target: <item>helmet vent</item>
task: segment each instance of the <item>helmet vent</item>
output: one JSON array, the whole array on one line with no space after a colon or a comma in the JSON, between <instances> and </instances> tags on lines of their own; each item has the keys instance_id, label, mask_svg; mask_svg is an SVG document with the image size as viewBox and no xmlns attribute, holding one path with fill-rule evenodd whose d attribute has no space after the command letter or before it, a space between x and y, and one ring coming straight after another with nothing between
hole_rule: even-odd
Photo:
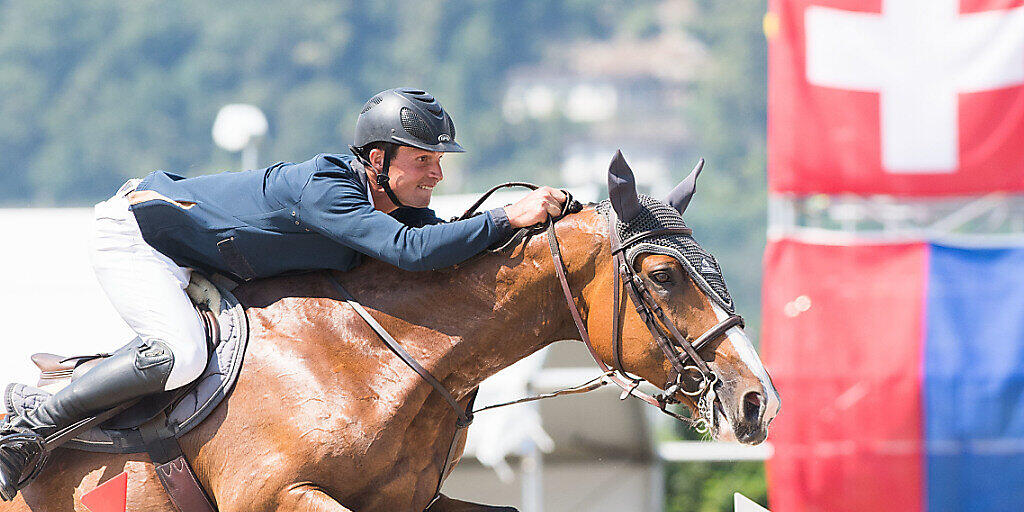
<instances>
[{"instance_id":1,"label":"helmet vent","mask_svg":"<svg viewBox=\"0 0 1024 512\"><path fill-rule=\"evenodd\" d=\"M430 113L439 118L442 114L442 108L432 95L422 90L416 89L401 89L400 92L409 99L420 103Z\"/></svg>"},{"instance_id":2,"label":"helmet vent","mask_svg":"<svg viewBox=\"0 0 1024 512\"><path fill-rule=\"evenodd\" d=\"M402 126L409 134L424 142L431 144L435 143L431 136L431 131L424 121L411 110L407 107L402 107L400 113L400 118Z\"/></svg>"},{"instance_id":3,"label":"helmet vent","mask_svg":"<svg viewBox=\"0 0 1024 512\"><path fill-rule=\"evenodd\" d=\"M428 112L439 118L442 114L442 109L439 103L438 104L436 101L426 104L426 108Z\"/></svg>"},{"instance_id":4,"label":"helmet vent","mask_svg":"<svg viewBox=\"0 0 1024 512\"><path fill-rule=\"evenodd\" d=\"M452 140L455 140L455 134L456 136L455 127L452 120L451 121L451 117L446 115L446 119L448 127L448 131L450 136Z\"/></svg>"},{"instance_id":5,"label":"helmet vent","mask_svg":"<svg viewBox=\"0 0 1024 512\"><path fill-rule=\"evenodd\" d=\"M364 114L375 106L381 103L384 97L377 95L370 99L366 104L360 113L360 115Z\"/></svg>"}]
</instances>

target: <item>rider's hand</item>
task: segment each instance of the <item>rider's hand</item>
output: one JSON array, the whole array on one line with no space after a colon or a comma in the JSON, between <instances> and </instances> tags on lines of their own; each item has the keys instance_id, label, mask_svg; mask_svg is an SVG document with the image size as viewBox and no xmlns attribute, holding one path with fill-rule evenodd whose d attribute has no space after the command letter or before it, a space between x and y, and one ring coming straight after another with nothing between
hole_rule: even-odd
<instances>
[{"instance_id":1,"label":"rider's hand","mask_svg":"<svg viewBox=\"0 0 1024 512\"><path fill-rule=\"evenodd\" d=\"M544 185L517 202L504 208L510 224L515 228L527 227L544 222L549 216L556 216L560 213L567 196L561 191Z\"/></svg>"}]
</instances>

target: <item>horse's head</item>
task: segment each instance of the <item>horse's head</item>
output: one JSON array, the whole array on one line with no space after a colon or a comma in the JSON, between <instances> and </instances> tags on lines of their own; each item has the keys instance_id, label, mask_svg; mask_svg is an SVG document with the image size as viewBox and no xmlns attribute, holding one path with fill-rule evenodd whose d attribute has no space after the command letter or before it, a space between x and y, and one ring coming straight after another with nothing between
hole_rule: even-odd
<instances>
[{"instance_id":1,"label":"horse's head","mask_svg":"<svg viewBox=\"0 0 1024 512\"><path fill-rule=\"evenodd\" d=\"M609 223L613 258L607 272L621 276L612 287L596 286L601 302L612 302L618 292L618 311L605 307L591 308L589 322L595 328L597 352L609 367L626 371L664 389L662 400L682 402L709 425L714 438L757 444L766 438L769 424L780 408L779 396L743 328L714 257L702 248L682 221L682 214L692 197L701 164L663 201L636 194L632 172L619 152L609 170L609 199L596 207Z\"/></svg>"}]
</instances>

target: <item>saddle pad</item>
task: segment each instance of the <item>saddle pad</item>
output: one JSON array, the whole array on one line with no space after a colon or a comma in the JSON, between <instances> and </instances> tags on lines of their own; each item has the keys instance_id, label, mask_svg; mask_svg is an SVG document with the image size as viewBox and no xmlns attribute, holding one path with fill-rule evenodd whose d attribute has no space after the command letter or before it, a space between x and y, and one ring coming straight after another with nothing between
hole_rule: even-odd
<instances>
[{"instance_id":1,"label":"saddle pad","mask_svg":"<svg viewBox=\"0 0 1024 512\"><path fill-rule=\"evenodd\" d=\"M179 438L206 418L231 390L239 375L248 339L248 328L244 308L230 292L221 286L217 286L221 296L220 312L217 316L220 329L220 341L211 354L205 370L198 379L184 388L180 397L171 402L170 398L178 396L179 390L170 391L144 398L140 404L162 400L169 405L163 410L166 414L166 425L160 425L157 430L166 438ZM61 446L69 448L95 452L116 453L135 453L147 451L138 427L123 429L104 428L119 419L115 419L86 431ZM34 387L22 384L10 384L5 392L5 399L8 409L20 414L33 409L49 397L50 393ZM128 345L140 342L138 337ZM158 422L164 416L156 416Z\"/></svg>"}]
</instances>

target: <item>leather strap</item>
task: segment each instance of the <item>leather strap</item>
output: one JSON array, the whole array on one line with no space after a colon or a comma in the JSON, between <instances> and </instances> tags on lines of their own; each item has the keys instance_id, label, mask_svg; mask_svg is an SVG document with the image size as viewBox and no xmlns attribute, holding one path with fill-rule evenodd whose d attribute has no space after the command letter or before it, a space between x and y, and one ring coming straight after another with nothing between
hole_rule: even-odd
<instances>
[{"instance_id":1,"label":"leather strap","mask_svg":"<svg viewBox=\"0 0 1024 512\"><path fill-rule=\"evenodd\" d=\"M719 323L692 342L693 348L698 351L707 343L723 335L733 327L744 327L745 323L742 317L738 315L731 315Z\"/></svg>"},{"instance_id":2,"label":"leather strap","mask_svg":"<svg viewBox=\"0 0 1024 512\"><path fill-rule=\"evenodd\" d=\"M154 464L159 479L170 499L179 512L216 512L217 508L201 486L182 450L178 441L168 427L166 414L163 412L140 427L139 432L143 439L147 453Z\"/></svg>"},{"instance_id":3,"label":"leather strap","mask_svg":"<svg viewBox=\"0 0 1024 512\"><path fill-rule=\"evenodd\" d=\"M596 364L608 375L608 379L624 390L624 395L631 395L659 408L668 414L688 422L689 419L675 414L665 410L663 402L642 392L636 391L637 386L635 382L627 384L625 379L618 375L607 366L597 353L587 331L573 297L567 280L565 268L555 232L554 223L550 222L547 227L547 234L556 272L558 277L569 309L578 331Z\"/></svg>"},{"instance_id":4,"label":"leather strap","mask_svg":"<svg viewBox=\"0 0 1024 512\"><path fill-rule=\"evenodd\" d=\"M441 466L441 471L438 483L435 489L434 497L425 509L428 509L433 502L440 496L440 492L449 467L455 458L457 449L457 440L462 433L469 427L469 424L465 424L460 421L456 421L456 428L449 446L444 463ZM479 387L471 392L469 400L467 404L467 411L472 411L473 406L477 397L479 391Z\"/></svg>"},{"instance_id":5,"label":"leather strap","mask_svg":"<svg viewBox=\"0 0 1024 512\"><path fill-rule=\"evenodd\" d=\"M625 374L625 367L622 361L621 331L620 308L620 291L621 287L619 266L617 261L613 261L613 305L612 328L612 333L613 355L616 368L620 373Z\"/></svg>"},{"instance_id":6,"label":"leather strap","mask_svg":"<svg viewBox=\"0 0 1024 512\"><path fill-rule=\"evenodd\" d=\"M139 433L142 438L146 450L152 462L157 465L166 463L184 455L172 432L167 426L167 417L164 411L160 413L139 427Z\"/></svg>"},{"instance_id":7,"label":"leather strap","mask_svg":"<svg viewBox=\"0 0 1024 512\"><path fill-rule=\"evenodd\" d=\"M386 194L395 206L400 208L406 206L399 199L394 192L389 183L389 175L390 165L396 152L397 148L390 144L384 146L384 155L382 167L377 175L377 184L383 188Z\"/></svg>"},{"instance_id":8,"label":"leather strap","mask_svg":"<svg viewBox=\"0 0 1024 512\"><path fill-rule=\"evenodd\" d=\"M397 355L402 361L428 382L457 413L459 418L459 422L468 425L472 423L472 415L471 408L464 410L460 407L457 401L445 387L431 374L416 361L354 298L329 271L327 274L329 282L336 288L343 298L371 327L382 339L391 351Z\"/></svg>"},{"instance_id":9,"label":"leather strap","mask_svg":"<svg viewBox=\"0 0 1024 512\"><path fill-rule=\"evenodd\" d=\"M46 451L52 451L53 449L74 438L78 435L112 418L141 401L141 398L137 398L121 404L111 409L78 421L52 434L46 438L44 444Z\"/></svg>"},{"instance_id":10,"label":"leather strap","mask_svg":"<svg viewBox=\"0 0 1024 512\"><path fill-rule=\"evenodd\" d=\"M558 244L553 221L547 224L548 240L556 272L576 327L596 364L605 372L607 379L623 389L622 399L631 395L655 406L664 413L695 426L699 421L669 411L666 406L673 401L671 393L655 397L636 390L640 382L627 375L622 367L621 357L616 357L615 364L621 368L611 371L596 352L577 307L567 280L565 268ZM626 264L615 227L615 218L612 212L610 227L612 252L615 256L615 274L618 279L625 274L626 288L639 314L677 373L677 379L685 371L684 360L672 346L653 316L658 315L684 350L692 357L705 376L712 374L691 344L686 341L653 300L650 304L657 308L653 314L648 309L648 304L642 301L635 286L647 292L641 281L638 285L636 276ZM729 328L743 323L740 317L734 315L718 324L695 341L702 345L724 333ZM613 335L613 349L617 356L621 349L617 331ZM646 233L630 239L635 241L653 235ZM614 286L620 286L617 278ZM616 307L615 316L619 313Z\"/></svg>"},{"instance_id":11,"label":"leather strap","mask_svg":"<svg viewBox=\"0 0 1024 512\"><path fill-rule=\"evenodd\" d=\"M503 188L520 187L527 188L531 190L535 190L539 188L539 186L528 182L508 182L495 186L483 193L481 197L474 203L460 216L453 218L453 221L464 220L474 215L479 207L495 192Z\"/></svg>"},{"instance_id":12,"label":"leather strap","mask_svg":"<svg viewBox=\"0 0 1024 512\"><path fill-rule=\"evenodd\" d=\"M256 278L257 274L241 252L234 243L235 238L232 236L218 241L216 245L218 252L231 271L242 282L247 282Z\"/></svg>"},{"instance_id":13,"label":"leather strap","mask_svg":"<svg viewBox=\"0 0 1024 512\"><path fill-rule=\"evenodd\" d=\"M216 507L203 490L187 460L182 455L166 463L156 466L157 476L167 492L172 502L179 512L217 512Z\"/></svg>"},{"instance_id":14,"label":"leather strap","mask_svg":"<svg viewBox=\"0 0 1024 512\"><path fill-rule=\"evenodd\" d=\"M473 407L479 388L472 390L466 409L462 409L449 391L411 356L354 298L341 284L329 270L327 274L328 280L336 288L343 298L371 327L397 356L432 386L455 411L458 416L456 423L456 428L448 449L445 460L440 469L439 479L430 505L440 496L440 492L448 467L455 456L458 436L473 423Z\"/></svg>"}]
</instances>

